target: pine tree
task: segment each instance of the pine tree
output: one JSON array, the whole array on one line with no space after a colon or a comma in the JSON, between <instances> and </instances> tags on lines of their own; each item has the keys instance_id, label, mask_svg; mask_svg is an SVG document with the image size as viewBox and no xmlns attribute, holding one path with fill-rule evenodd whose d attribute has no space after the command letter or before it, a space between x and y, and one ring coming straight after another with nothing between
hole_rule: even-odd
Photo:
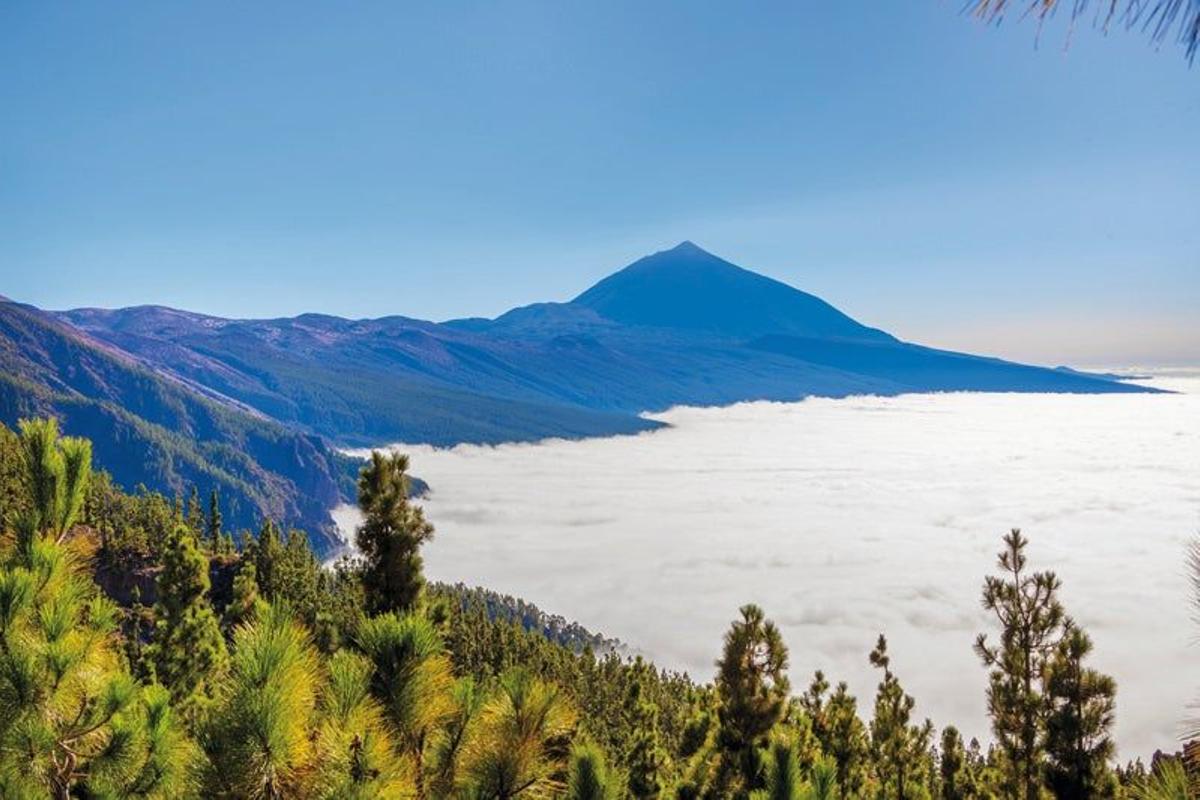
<instances>
[{"instance_id":1,"label":"pine tree","mask_svg":"<svg viewBox=\"0 0 1200 800\"><path fill-rule=\"evenodd\" d=\"M91 442L84 438L60 437L56 420L50 419L24 419L19 422L20 440L25 459L25 471L29 497L24 519L18 521L18 530L27 545L35 535L48 535L61 544L73 527L83 507L91 475Z\"/></svg>"},{"instance_id":2,"label":"pine tree","mask_svg":"<svg viewBox=\"0 0 1200 800\"><path fill-rule=\"evenodd\" d=\"M1114 749L1110 733L1114 718L1116 685L1112 678L1085 666L1084 661L1092 649L1091 640L1083 630L1068 621L1067 632L1050 663L1046 680L1046 695L1051 708L1047 724L1047 785L1059 800L1112 797L1115 791L1114 778L1107 766Z\"/></svg>"},{"instance_id":3,"label":"pine tree","mask_svg":"<svg viewBox=\"0 0 1200 800\"><path fill-rule=\"evenodd\" d=\"M305 628L294 620L285 604L264 606L262 614L251 624L238 628L234 635L233 648L215 708L205 717L203 743L209 759L205 796L249 798L267 800L307 796L307 780L318 764L317 709L320 690L320 663Z\"/></svg>"},{"instance_id":4,"label":"pine tree","mask_svg":"<svg viewBox=\"0 0 1200 800\"><path fill-rule=\"evenodd\" d=\"M840 798L857 797L865 781L866 765L869 753L867 731L857 712L856 698L850 694L846 682L840 682L831 696L826 697L830 685L822 672L817 671L809 688L800 699L800 703L812 720L813 729L823 752L833 760L835 771L835 781Z\"/></svg>"},{"instance_id":5,"label":"pine tree","mask_svg":"<svg viewBox=\"0 0 1200 800\"><path fill-rule=\"evenodd\" d=\"M786 675L788 651L774 622L766 620L762 610L753 604L740 608L741 619L734 622L726 635L722 658L718 661L717 692L719 697L717 742L721 752L720 784L726 792L739 784L745 792L757 787L760 770L758 751L775 725L782 719L787 706L790 686Z\"/></svg>"},{"instance_id":6,"label":"pine tree","mask_svg":"<svg viewBox=\"0 0 1200 800\"><path fill-rule=\"evenodd\" d=\"M395 757L394 744L381 708L370 694L370 677L374 666L363 656L343 650L334 654L327 662L327 682L321 689L317 712L321 721L317 727L316 770L310 781L309 796L340 800L389 800L400 797L412 797L414 790L413 776L406 763Z\"/></svg>"},{"instance_id":7,"label":"pine tree","mask_svg":"<svg viewBox=\"0 0 1200 800\"><path fill-rule=\"evenodd\" d=\"M254 561L249 559L242 559L232 585L232 598L224 613L223 623L226 630L229 631L254 619L259 601L259 589L256 578L256 569Z\"/></svg>"},{"instance_id":8,"label":"pine tree","mask_svg":"<svg viewBox=\"0 0 1200 800\"><path fill-rule=\"evenodd\" d=\"M283 545L279 529L271 519L265 520L258 536L245 550L246 555L254 560L257 580L261 594L269 601L274 602L277 590L276 579L277 565L282 557Z\"/></svg>"},{"instance_id":9,"label":"pine tree","mask_svg":"<svg viewBox=\"0 0 1200 800\"><path fill-rule=\"evenodd\" d=\"M163 569L157 580L156 622L152 644L147 650L147 658L153 663L156 676L170 691L174 702L180 704L188 715L197 713L211 696L213 680L217 677L226 660L225 642L208 596L210 584L208 559L200 551L190 529L178 525L168 538L163 556Z\"/></svg>"},{"instance_id":10,"label":"pine tree","mask_svg":"<svg viewBox=\"0 0 1200 800\"><path fill-rule=\"evenodd\" d=\"M1042 767L1045 742L1045 699L1040 682L1057 648L1062 635L1064 612L1057 595L1060 584L1053 572L1028 572L1025 554L1027 540L1015 529L1004 538L1005 548L999 555L998 563L1003 575L986 577L982 598L984 608L995 615L1001 627L1000 643L991 646L983 633L976 640L976 650L985 666L990 668L987 701L993 731L1007 761L1006 789L1009 797L1038 800L1043 780Z\"/></svg>"},{"instance_id":11,"label":"pine tree","mask_svg":"<svg viewBox=\"0 0 1200 800\"><path fill-rule=\"evenodd\" d=\"M13 798L126 797L170 798L187 794L193 751L159 688L139 686L127 670L119 639L119 609L96 590L72 541L61 543L74 524L91 474L90 445L82 440L59 440L54 421L28 421L21 424L26 494L19 538L0 553L0 796Z\"/></svg>"},{"instance_id":12,"label":"pine tree","mask_svg":"<svg viewBox=\"0 0 1200 800\"><path fill-rule=\"evenodd\" d=\"M840 795L836 780L837 770L836 762L831 757L821 757L814 764L811 770L806 795L806 800L831 800Z\"/></svg>"},{"instance_id":13,"label":"pine tree","mask_svg":"<svg viewBox=\"0 0 1200 800\"><path fill-rule=\"evenodd\" d=\"M198 486L193 484L188 498L186 516L186 521L189 529L198 542L202 539L205 529L205 517L202 508Z\"/></svg>"},{"instance_id":14,"label":"pine tree","mask_svg":"<svg viewBox=\"0 0 1200 800\"><path fill-rule=\"evenodd\" d=\"M569 752L569 743L576 730L577 712L560 687L541 680L524 668L514 668L504 672L497 681L496 689L481 707L475 731L464 748L461 769L464 782L470 788L462 796L494 800L511 800L515 798L552 796L559 785Z\"/></svg>"},{"instance_id":15,"label":"pine tree","mask_svg":"<svg viewBox=\"0 0 1200 800\"><path fill-rule=\"evenodd\" d=\"M776 739L767 746L765 761L765 787L750 793L751 800L802 800L807 793L801 774L800 765L795 744L787 739Z\"/></svg>"},{"instance_id":16,"label":"pine tree","mask_svg":"<svg viewBox=\"0 0 1200 800\"><path fill-rule=\"evenodd\" d=\"M410 763L416 782L418 799L428 796L429 750L434 734L455 715L452 667L441 639L427 619L414 615L401 617L388 613L367 620L361 625L356 638L358 646L373 665L371 689L396 734L398 749Z\"/></svg>"},{"instance_id":17,"label":"pine tree","mask_svg":"<svg viewBox=\"0 0 1200 800\"><path fill-rule=\"evenodd\" d=\"M566 795L564 800L617 800L620 796L617 780L608 766L600 748L588 742L575 744L571 752Z\"/></svg>"},{"instance_id":18,"label":"pine tree","mask_svg":"<svg viewBox=\"0 0 1200 800\"><path fill-rule=\"evenodd\" d=\"M911 725L910 720L915 700L904 692L897 678L891 670L886 639L881 633L875 648L870 655L870 663L884 674L878 686L873 719L870 724L871 745L879 778L883 786L882 797L903 800L916 797L921 784L922 772L920 767L927 754L932 734L932 725L928 721L922 726Z\"/></svg>"},{"instance_id":19,"label":"pine tree","mask_svg":"<svg viewBox=\"0 0 1200 800\"><path fill-rule=\"evenodd\" d=\"M377 451L372 453L371 461L361 472L358 483L358 501L365 520L356 533L356 543L364 559L362 578L370 613L405 612L417 607L424 586L423 569L420 547L433 537L433 527L425 520L421 509L409 502L408 457L400 454L386 455Z\"/></svg>"},{"instance_id":20,"label":"pine tree","mask_svg":"<svg viewBox=\"0 0 1200 800\"><path fill-rule=\"evenodd\" d=\"M206 521L206 538L213 553L220 553L224 551L222 526L223 522L220 506L219 490L215 486L211 491L209 501L209 509Z\"/></svg>"},{"instance_id":21,"label":"pine tree","mask_svg":"<svg viewBox=\"0 0 1200 800\"><path fill-rule=\"evenodd\" d=\"M941 800L968 800L973 797L967 756L960 733L952 724L943 730L941 740L939 766L941 793Z\"/></svg>"},{"instance_id":22,"label":"pine tree","mask_svg":"<svg viewBox=\"0 0 1200 800\"><path fill-rule=\"evenodd\" d=\"M661 743L658 727L659 723L659 712L657 706L645 697L645 684L641 676L647 668L639 657L635 667L635 679L630 683L625 700L625 711L630 731L630 743L625 756L628 794L635 800L656 800L664 791L664 779L668 766L668 756Z\"/></svg>"}]
</instances>

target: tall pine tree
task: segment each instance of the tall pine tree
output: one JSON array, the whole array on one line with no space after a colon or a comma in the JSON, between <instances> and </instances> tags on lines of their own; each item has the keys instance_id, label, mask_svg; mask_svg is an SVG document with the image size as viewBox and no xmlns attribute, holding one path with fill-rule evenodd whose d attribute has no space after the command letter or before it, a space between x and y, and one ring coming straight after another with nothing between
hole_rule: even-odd
<instances>
[{"instance_id":1,"label":"tall pine tree","mask_svg":"<svg viewBox=\"0 0 1200 800\"><path fill-rule=\"evenodd\" d=\"M1000 642L991 645L984 633L976 640L976 650L985 666L990 668L987 701L993 731L1006 759L1006 792L1009 797L1038 800L1041 791L1045 744L1046 702L1041 681L1062 637L1064 612L1058 597L1059 581L1053 572L1029 572L1024 550L1029 542L1015 528L1004 539L1005 549L999 554L998 565L1003 575L986 577L982 597L983 607L996 617L1001 629Z\"/></svg>"},{"instance_id":2,"label":"tall pine tree","mask_svg":"<svg viewBox=\"0 0 1200 800\"><path fill-rule=\"evenodd\" d=\"M895 674L891 671L886 639L881 633L875 648L870 655L870 663L884 674L878 686L873 719L870 724L871 746L875 760L877 774L882 784L882 799L907 800L918 796L923 776L922 763L926 757L932 735L932 724L927 721L923 726L909 724L915 700L904 692Z\"/></svg>"},{"instance_id":3,"label":"tall pine tree","mask_svg":"<svg viewBox=\"0 0 1200 800\"><path fill-rule=\"evenodd\" d=\"M970 800L974 795L967 755L960 733L952 724L942 730L939 766L941 800Z\"/></svg>"},{"instance_id":4,"label":"tall pine tree","mask_svg":"<svg viewBox=\"0 0 1200 800\"><path fill-rule=\"evenodd\" d=\"M219 490L215 486L211 491L209 501L209 509L206 521L206 538L213 553L220 553L223 549L222 527L223 521L220 506Z\"/></svg>"},{"instance_id":5,"label":"tall pine tree","mask_svg":"<svg viewBox=\"0 0 1200 800\"><path fill-rule=\"evenodd\" d=\"M667 754L661 743L658 726L658 707L645 696L645 683L642 677L643 670L649 669L639 657L635 665L635 676L629 687L625 700L625 711L631 733L629 746L625 756L628 795L635 800L654 800L662 795L668 764Z\"/></svg>"},{"instance_id":6,"label":"tall pine tree","mask_svg":"<svg viewBox=\"0 0 1200 800\"><path fill-rule=\"evenodd\" d=\"M156 620L152 642L145 655L153 665L157 679L170 690L173 700L181 705L188 714L196 713L211 697L213 682L217 679L226 660L225 642L208 596L210 584L208 559L199 549L190 529L184 526L177 526L168 539L163 557L163 569L157 580Z\"/></svg>"},{"instance_id":7,"label":"tall pine tree","mask_svg":"<svg viewBox=\"0 0 1200 800\"><path fill-rule=\"evenodd\" d=\"M417 607L424 587L423 564L419 548L433 537L433 527L426 521L420 508L409 502L410 487L407 456L397 453L389 454L374 451L369 464L361 472L358 483L358 502L365 519L356 532L356 542L364 561L362 580L370 613L405 612Z\"/></svg>"},{"instance_id":8,"label":"tall pine tree","mask_svg":"<svg viewBox=\"0 0 1200 800\"><path fill-rule=\"evenodd\" d=\"M747 605L740 609L741 619L734 622L725 637L723 655L719 662L716 686L719 700L717 741L721 754L718 785L722 791L732 794L758 788L761 770L759 749L764 745L770 732L783 717L787 707L790 688L787 676L788 651L775 624L766 619L762 609L755 605Z\"/></svg>"}]
</instances>

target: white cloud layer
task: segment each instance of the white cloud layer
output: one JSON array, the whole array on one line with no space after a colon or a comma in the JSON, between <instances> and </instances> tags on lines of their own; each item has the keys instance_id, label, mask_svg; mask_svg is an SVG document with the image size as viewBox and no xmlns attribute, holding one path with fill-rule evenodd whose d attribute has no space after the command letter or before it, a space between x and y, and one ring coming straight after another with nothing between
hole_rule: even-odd
<instances>
[{"instance_id":1,"label":"white cloud layer","mask_svg":"<svg viewBox=\"0 0 1200 800\"><path fill-rule=\"evenodd\" d=\"M801 690L815 668L849 682L866 712L877 680L866 659L879 631L888 634L895 669L924 716L985 738L984 671L971 650L974 635L994 628L978 605L982 576L992 571L1002 533L1020 526L1030 538L1032 566L1058 571L1068 611L1090 630L1096 643L1094 665L1115 675L1119 683L1117 735L1122 759L1175 746L1180 724L1200 690L1200 627L1193 624L1184 555L1188 540L1200 531L1200 376L1183 374L1157 382L1192 394L1131 396L952 394L743 404L721 409L678 408L659 416L674 427L641 436L437 450L410 446L414 470L434 487L425 507L438 532L425 554L431 578L477 584L519 596L625 642L662 664L710 679L723 632L741 604L756 601L779 623L790 648L792 685Z\"/></svg>"}]
</instances>

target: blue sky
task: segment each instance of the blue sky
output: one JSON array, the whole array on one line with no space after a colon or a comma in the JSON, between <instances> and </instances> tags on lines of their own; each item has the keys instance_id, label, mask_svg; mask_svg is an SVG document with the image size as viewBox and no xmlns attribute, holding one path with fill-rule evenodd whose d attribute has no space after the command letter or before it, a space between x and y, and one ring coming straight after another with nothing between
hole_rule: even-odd
<instances>
[{"instance_id":1,"label":"blue sky","mask_svg":"<svg viewBox=\"0 0 1200 800\"><path fill-rule=\"evenodd\" d=\"M819 294L860 319L914 340L1044 362L1200 362L1200 75L1174 46L1155 50L1139 35L1077 27L1068 50L1065 20L1037 34L1031 22L988 27L960 14L959 0L875 0L869 3L548 2L462 3L46 3L11 0L0 7L0 293L48 308L159 303L230 316L274 316L315 310L355 317L398 313L432 319L493 314L534 300L565 299L638 256L690 239L726 258Z\"/></svg>"}]
</instances>

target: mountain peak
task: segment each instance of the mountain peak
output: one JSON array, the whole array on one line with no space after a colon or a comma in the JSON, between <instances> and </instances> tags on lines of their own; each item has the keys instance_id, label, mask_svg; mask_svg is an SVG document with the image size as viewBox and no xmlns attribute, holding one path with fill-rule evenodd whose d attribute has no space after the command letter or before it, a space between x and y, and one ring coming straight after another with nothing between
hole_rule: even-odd
<instances>
[{"instance_id":1,"label":"mountain peak","mask_svg":"<svg viewBox=\"0 0 1200 800\"><path fill-rule=\"evenodd\" d=\"M651 254L610 275L571 301L573 305L588 307L603 317L621 323L690 330L743 339L774 333L808 337L892 341L888 334L863 326L821 299L770 278L735 265L686 240L672 248Z\"/></svg>"}]
</instances>

